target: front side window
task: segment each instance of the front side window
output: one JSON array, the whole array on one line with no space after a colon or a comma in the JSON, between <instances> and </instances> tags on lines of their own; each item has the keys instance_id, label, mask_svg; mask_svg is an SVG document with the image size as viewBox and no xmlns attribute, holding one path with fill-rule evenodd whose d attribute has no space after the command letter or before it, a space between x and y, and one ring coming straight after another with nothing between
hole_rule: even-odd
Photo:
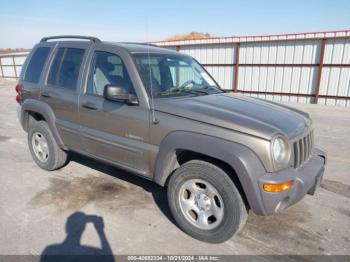
<instances>
[{"instance_id":1,"label":"front side window","mask_svg":"<svg viewBox=\"0 0 350 262\"><path fill-rule=\"evenodd\" d=\"M222 92L210 75L205 71L201 65L192 58L178 55L148 54L135 54L134 56L140 74L144 84L148 92L149 93L153 92L153 96L157 98L174 96L195 95L202 95Z\"/></svg>"},{"instance_id":2,"label":"front side window","mask_svg":"<svg viewBox=\"0 0 350 262\"><path fill-rule=\"evenodd\" d=\"M74 48L60 48L56 54L53 62L51 66L50 71L48 78L48 84L50 85L63 87L69 89L76 89L77 83L82 62L84 55L84 49Z\"/></svg>"},{"instance_id":3,"label":"front side window","mask_svg":"<svg viewBox=\"0 0 350 262\"><path fill-rule=\"evenodd\" d=\"M29 62L28 66L25 73L24 80L25 81L33 83L38 83L44 67L45 63L50 51L50 47L40 47L35 50L35 51Z\"/></svg>"},{"instance_id":4,"label":"front side window","mask_svg":"<svg viewBox=\"0 0 350 262\"><path fill-rule=\"evenodd\" d=\"M91 65L87 88L87 93L97 95L103 95L104 87L107 85L119 86L125 89L127 93L133 93L133 87L129 76L125 66L121 58L117 55L107 52L97 51L94 55Z\"/></svg>"}]
</instances>

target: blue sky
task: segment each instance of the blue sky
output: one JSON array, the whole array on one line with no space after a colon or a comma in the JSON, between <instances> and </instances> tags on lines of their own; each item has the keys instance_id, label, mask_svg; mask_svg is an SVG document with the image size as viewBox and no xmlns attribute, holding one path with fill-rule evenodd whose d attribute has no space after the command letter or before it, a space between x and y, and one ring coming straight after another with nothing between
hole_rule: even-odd
<instances>
[{"instance_id":1,"label":"blue sky","mask_svg":"<svg viewBox=\"0 0 350 262\"><path fill-rule=\"evenodd\" d=\"M66 0L54 1L40 0L36 1L2 0L0 4L0 48L9 47L32 47L42 36L62 34L74 34L93 35L109 41L142 41L161 40L175 34L187 33L191 31L208 32L214 36L276 34L315 31L322 31L350 29L350 1L346 0L260 0L242 1L226 0L220 1L198 0L178 0L174 1L160 0L128 0L120 1L114 0L98 1Z\"/></svg>"}]
</instances>

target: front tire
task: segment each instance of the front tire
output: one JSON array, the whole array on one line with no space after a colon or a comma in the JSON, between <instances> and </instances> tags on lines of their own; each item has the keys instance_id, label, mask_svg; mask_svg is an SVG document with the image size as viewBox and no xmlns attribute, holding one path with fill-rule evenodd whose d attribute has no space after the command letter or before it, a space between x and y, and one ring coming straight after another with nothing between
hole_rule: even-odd
<instances>
[{"instance_id":1,"label":"front tire","mask_svg":"<svg viewBox=\"0 0 350 262\"><path fill-rule=\"evenodd\" d=\"M168 186L168 201L170 209L177 223L182 230L191 236L199 240L211 243L220 243L226 241L239 231L245 224L248 214L244 201L239 191L226 172L218 166L208 162L199 160L193 160L184 164L177 169L171 177Z\"/></svg>"},{"instance_id":2,"label":"front tire","mask_svg":"<svg viewBox=\"0 0 350 262\"><path fill-rule=\"evenodd\" d=\"M45 121L37 121L29 126L28 137L28 145L33 159L40 168L50 171L60 168L66 164L67 160L67 153L60 148L57 144L53 136L49 127Z\"/></svg>"}]
</instances>

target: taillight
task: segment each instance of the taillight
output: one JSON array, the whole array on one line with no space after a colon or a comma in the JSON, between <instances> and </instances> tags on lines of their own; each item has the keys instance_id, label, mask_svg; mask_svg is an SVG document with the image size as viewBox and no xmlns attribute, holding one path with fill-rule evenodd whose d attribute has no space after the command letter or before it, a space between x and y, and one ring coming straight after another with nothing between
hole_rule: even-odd
<instances>
[{"instance_id":1,"label":"taillight","mask_svg":"<svg viewBox=\"0 0 350 262\"><path fill-rule=\"evenodd\" d=\"M21 88L20 84L17 84L15 88L16 92L19 93L21 92Z\"/></svg>"},{"instance_id":2,"label":"taillight","mask_svg":"<svg viewBox=\"0 0 350 262\"><path fill-rule=\"evenodd\" d=\"M16 96L16 100L18 104L21 104L22 102L21 90L22 92L21 88L22 89L20 84L17 84L15 88L17 94Z\"/></svg>"}]
</instances>

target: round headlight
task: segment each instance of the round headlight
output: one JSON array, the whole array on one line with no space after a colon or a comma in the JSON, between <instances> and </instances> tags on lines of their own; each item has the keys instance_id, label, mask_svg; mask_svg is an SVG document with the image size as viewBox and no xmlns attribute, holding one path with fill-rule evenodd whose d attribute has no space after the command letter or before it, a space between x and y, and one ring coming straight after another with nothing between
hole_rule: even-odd
<instances>
[{"instance_id":1,"label":"round headlight","mask_svg":"<svg viewBox=\"0 0 350 262\"><path fill-rule=\"evenodd\" d=\"M287 144L283 138L279 136L272 141L272 156L275 162L280 163L286 161L288 156L288 148Z\"/></svg>"}]
</instances>

